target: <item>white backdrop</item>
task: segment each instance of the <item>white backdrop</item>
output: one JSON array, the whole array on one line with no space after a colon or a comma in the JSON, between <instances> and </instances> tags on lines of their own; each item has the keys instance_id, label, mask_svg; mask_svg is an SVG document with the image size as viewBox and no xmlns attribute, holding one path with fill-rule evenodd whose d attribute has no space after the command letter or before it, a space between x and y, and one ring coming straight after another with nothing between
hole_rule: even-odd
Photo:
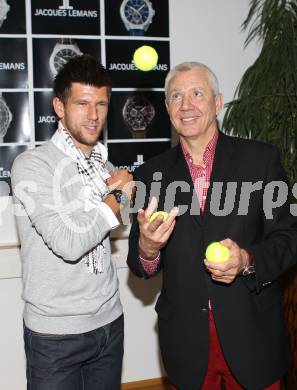
<instances>
[{"instance_id":1,"label":"white backdrop","mask_svg":"<svg viewBox=\"0 0 297 390\"><path fill-rule=\"evenodd\" d=\"M170 42L171 62L172 66L184 61L200 61L211 67L218 77L226 102L231 100L238 82L246 69L256 58L259 50L256 44L243 50L245 35L241 31L241 25L248 12L248 0L169 0L170 12ZM114 241L114 259L117 263L121 294L125 312L125 349L123 375L123 382L139 380L162 376L156 330L156 315L153 308L160 285L160 277L147 281L139 280L130 274L125 263L127 247L127 241L123 239ZM18 249L7 245L13 245L17 239L13 225L13 220L8 210L3 214L0 203L0 211L5 219L5 227L0 217L0 242L2 246L0 250L0 310L1 314L0 331L0 388L4 390L25 390L24 357L22 343L22 322L21 317L22 305L20 296L21 292L20 265Z\"/></svg>"}]
</instances>

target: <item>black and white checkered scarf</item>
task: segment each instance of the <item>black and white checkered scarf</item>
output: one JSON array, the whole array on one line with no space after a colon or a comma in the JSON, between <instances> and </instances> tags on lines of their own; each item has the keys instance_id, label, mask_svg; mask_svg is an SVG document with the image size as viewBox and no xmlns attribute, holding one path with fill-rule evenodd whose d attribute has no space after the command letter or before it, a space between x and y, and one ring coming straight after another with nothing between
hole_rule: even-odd
<instances>
[{"instance_id":1,"label":"black and white checkered scarf","mask_svg":"<svg viewBox=\"0 0 297 390\"><path fill-rule=\"evenodd\" d=\"M97 206L108 193L109 191L107 184L107 180L110 176L105 166L107 161L107 150L99 141L94 147L90 157L87 157L80 148L75 145L71 136L60 121L56 133L53 135L52 140L55 145L75 161L77 166L78 171L83 184L84 184L86 197L85 202L85 210L89 211ZM104 272L104 257L105 249L103 243L99 243L96 247L86 254L83 259L88 268L89 272L97 274Z\"/></svg>"}]
</instances>

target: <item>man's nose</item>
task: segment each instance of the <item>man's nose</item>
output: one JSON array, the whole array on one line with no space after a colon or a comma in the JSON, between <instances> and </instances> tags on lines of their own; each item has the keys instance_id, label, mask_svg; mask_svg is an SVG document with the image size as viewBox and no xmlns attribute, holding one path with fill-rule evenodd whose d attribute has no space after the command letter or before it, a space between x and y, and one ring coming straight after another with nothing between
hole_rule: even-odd
<instances>
[{"instance_id":1,"label":"man's nose","mask_svg":"<svg viewBox=\"0 0 297 390\"><path fill-rule=\"evenodd\" d=\"M89 105L88 110L88 119L97 120L98 118L98 111L96 105Z\"/></svg>"},{"instance_id":2,"label":"man's nose","mask_svg":"<svg viewBox=\"0 0 297 390\"><path fill-rule=\"evenodd\" d=\"M183 95L181 103L181 109L184 110L188 109L191 105L191 99L190 95L186 94L184 95Z\"/></svg>"}]
</instances>

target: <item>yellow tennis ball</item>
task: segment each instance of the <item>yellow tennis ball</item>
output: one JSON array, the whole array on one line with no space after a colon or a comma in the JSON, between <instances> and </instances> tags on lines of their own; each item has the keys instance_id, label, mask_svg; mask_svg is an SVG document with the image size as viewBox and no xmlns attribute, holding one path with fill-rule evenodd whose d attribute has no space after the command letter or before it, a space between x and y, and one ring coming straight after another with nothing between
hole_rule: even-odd
<instances>
[{"instance_id":1,"label":"yellow tennis ball","mask_svg":"<svg viewBox=\"0 0 297 390\"><path fill-rule=\"evenodd\" d=\"M228 261L230 257L230 253L229 249L225 246L218 242L213 242L207 247L205 255L207 261L212 262L224 262Z\"/></svg>"},{"instance_id":2,"label":"yellow tennis ball","mask_svg":"<svg viewBox=\"0 0 297 390\"><path fill-rule=\"evenodd\" d=\"M133 60L135 65L139 70L144 71L149 71L153 69L157 64L158 60L158 56L157 52L153 47L145 45L144 45L135 50L133 57Z\"/></svg>"},{"instance_id":3,"label":"yellow tennis ball","mask_svg":"<svg viewBox=\"0 0 297 390\"><path fill-rule=\"evenodd\" d=\"M169 214L168 212L164 211L156 211L158 212L154 212L149 218L150 223L151 222L156 219L159 215L162 215L163 217L163 222L168 218Z\"/></svg>"}]
</instances>

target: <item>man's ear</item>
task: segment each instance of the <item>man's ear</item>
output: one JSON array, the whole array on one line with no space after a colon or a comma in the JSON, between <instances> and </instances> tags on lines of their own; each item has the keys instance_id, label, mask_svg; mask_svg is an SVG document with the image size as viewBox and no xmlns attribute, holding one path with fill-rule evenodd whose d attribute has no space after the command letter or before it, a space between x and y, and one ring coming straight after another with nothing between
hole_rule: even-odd
<instances>
[{"instance_id":1,"label":"man's ear","mask_svg":"<svg viewBox=\"0 0 297 390\"><path fill-rule=\"evenodd\" d=\"M167 99L165 99L165 105L168 113L169 115L169 109Z\"/></svg>"},{"instance_id":2,"label":"man's ear","mask_svg":"<svg viewBox=\"0 0 297 390\"><path fill-rule=\"evenodd\" d=\"M216 115L218 115L222 109L223 105L223 95L220 93L218 93L215 97L216 113Z\"/></svg>"},{"instance_id":3,"label":"man's ear","mask_svg":"<svg viewBox=\"0 0 297 390\"><path fill-rule=\"evenodd\" d=\"M58 97L54 97L53 100L53 107L56 114L59 118L59 119L63 119L64 115L64 104Z\"/></svg>"}]
</instances>

